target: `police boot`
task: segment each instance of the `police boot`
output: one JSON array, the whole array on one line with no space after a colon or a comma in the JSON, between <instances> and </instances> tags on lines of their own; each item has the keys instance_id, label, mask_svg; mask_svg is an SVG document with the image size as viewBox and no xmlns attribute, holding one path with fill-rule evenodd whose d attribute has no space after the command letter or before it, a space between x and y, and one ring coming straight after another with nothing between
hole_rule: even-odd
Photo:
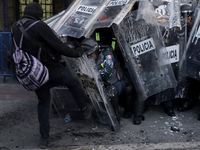
<instances>
[{"instance_id":1,"label":"police boot","mask_svg":"<svg viewBox=\"0 0 200 150\"><path fill-rule=\"evenodd\" d=\"M144 110L144 106L145 102L143 101L139 101L138 98L135 102L134 108L135 106L134 113L133 124L138 125L140 125L143 120L145 119L143 115Z\"/></svg>"}]
</instances>

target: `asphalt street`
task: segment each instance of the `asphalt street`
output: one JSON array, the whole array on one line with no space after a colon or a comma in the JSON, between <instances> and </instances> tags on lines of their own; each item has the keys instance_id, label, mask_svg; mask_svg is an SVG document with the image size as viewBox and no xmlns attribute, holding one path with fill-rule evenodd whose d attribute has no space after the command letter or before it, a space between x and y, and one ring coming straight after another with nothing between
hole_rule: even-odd
<instances>
[{"instance_id":1,"label":"asphalt street","mask_svg":"<svg viewBox=\"0 0 200 150\"><path fill-rule=\"evenodd\" d=\"M162 149L173 150L171 149L188 150L192 149L199 150L200 148L200 121L197 120L197 114L199 107L199 102L195 102L194 108L185 112L179 112L175 109L176 116L170 117L165 114L161 106L150 106L147 112L144 113L145 119L141 125L134 125L131 119L126 119L122 118L121 123L121 130L117 132L112 131L110 126L98 123L92 120L84 121L80 121L65 123L56 113L51 113L50 119L51 125L51 143L48 149L51 150L62 150L66 149L73 150L140 150L157 150ZM11 78L7 78L5 84L2 79L4 78L0 77L0 150L22 150L29 149L34 150L38 149L39 137L37 115L37 99L35 93L26 90L14 80ZM173 131L171 127L177 128L177 131Z\"/></svg>"}]
</instances>

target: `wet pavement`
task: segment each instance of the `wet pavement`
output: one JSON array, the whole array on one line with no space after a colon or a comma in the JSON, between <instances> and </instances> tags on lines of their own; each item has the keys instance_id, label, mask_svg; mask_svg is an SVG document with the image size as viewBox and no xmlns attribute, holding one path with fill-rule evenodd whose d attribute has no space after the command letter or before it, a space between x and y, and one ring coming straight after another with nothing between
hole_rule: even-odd
<instances>
[{"instance_id":1,"label":"wet pavement","mask_svg":"<svg viewBox=\"0 0 200 150\"><path fill-rule=\"evenodd\" d=\"M145 119L141 125L134 125L131 119L126 119L122 118L121 123L121 130L117 132L113 132L110 126L101 124L91 120L85 121L79 121L66 123L54 113L51 113L50 119L51 125L51 143L48 149L53 150L75 149L78 150L125 150L142 149L140 150L149 149L153 150L164 149L189 149L200 150L200 121L197 120L197 114L199 107L199 102L195 102L196 106L192 109L185 112L179 112L175 110L176 116L170 117L165 114L161 106L150 106L147 112L144 113ZM37 109L36 110L37 102L36 93L27 91L14 80L11 78L7 78L4 84L1 76L0 81L0 150L10 150L15 149L19 150L24 149L38 149L39 138L40 136L38 132ZM172 128L178 129L176 131Z\"/></svg>"}]
</instances>

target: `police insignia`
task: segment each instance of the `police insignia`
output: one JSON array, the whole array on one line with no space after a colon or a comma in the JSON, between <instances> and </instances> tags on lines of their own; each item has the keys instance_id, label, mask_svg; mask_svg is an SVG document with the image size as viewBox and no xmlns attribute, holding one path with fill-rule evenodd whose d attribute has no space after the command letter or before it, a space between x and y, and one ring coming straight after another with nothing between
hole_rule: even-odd
<instances>
[{"instance_id":1,"label":"police insignia","mask_svg":"<svg viewBox=\"0 0 200 150\"><path fill-rule=\"evenodd\" d=\"M107 55L106 57L108 60L108 58L112 59L112 55Z\"/></svg>"},{"instance_id":2,"label":"police insignia","mask_svg":"<svg viewBox=\"0 0 200 150\"><path fill-rule=\"evenodd\" d=\"M109 57L108 59L105 60L107 61L105 61L108 65L112 65L112 61ZM111 56L111 55L110 54L110 56Z\"/></svg>"}]
</instances>

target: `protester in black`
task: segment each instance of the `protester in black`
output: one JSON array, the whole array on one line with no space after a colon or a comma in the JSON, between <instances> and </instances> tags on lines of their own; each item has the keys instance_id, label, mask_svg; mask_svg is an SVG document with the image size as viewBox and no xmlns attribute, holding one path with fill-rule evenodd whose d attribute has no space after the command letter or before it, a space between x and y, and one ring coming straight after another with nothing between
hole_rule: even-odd
<instances>
[{"instance_id":1,"label":"protester in black","mask_svg":"<svg viewBox=\"0 0 200 150\"><path fill-rule=\"evenodd\" d=\"M88 99L85 93L82 89L78 81L71 75L69 70L60 62L62 54L68 57L78 57L82 56L83 50L80 48L72 49L65 44L61 42L61 40L56 36L52 30L47 24L42 21L40 21L30 28L27 32L32 38L36 40L44 43L44 47L43 45L40 57L41 62L48 68L49 72L49 81L38 89L35 92L39 100L37 108L40 128L41 139L41 148L46 148L49 143L49 139L50 127L49 120L50 98L50 89L53 87L62 85L67 86L69 90L72 94L76 100L79 107L82 112L84 118L86 119L90 118L92 107L89 103ZM37 3L34 2L27 5L25 9L23 19L28 17L28 21L25 22L23 26L26 29L29 25L38 20L42 20L43 12L42 7ZM36 57L37 57L39 46L35 44L25 37L24 38L22 48L25 51L31 54ZM19 25L15 22L12 27L13 33L12 35L15 39L18 46L22 34L19 29Z\"/></svg>"}]
</instances>

